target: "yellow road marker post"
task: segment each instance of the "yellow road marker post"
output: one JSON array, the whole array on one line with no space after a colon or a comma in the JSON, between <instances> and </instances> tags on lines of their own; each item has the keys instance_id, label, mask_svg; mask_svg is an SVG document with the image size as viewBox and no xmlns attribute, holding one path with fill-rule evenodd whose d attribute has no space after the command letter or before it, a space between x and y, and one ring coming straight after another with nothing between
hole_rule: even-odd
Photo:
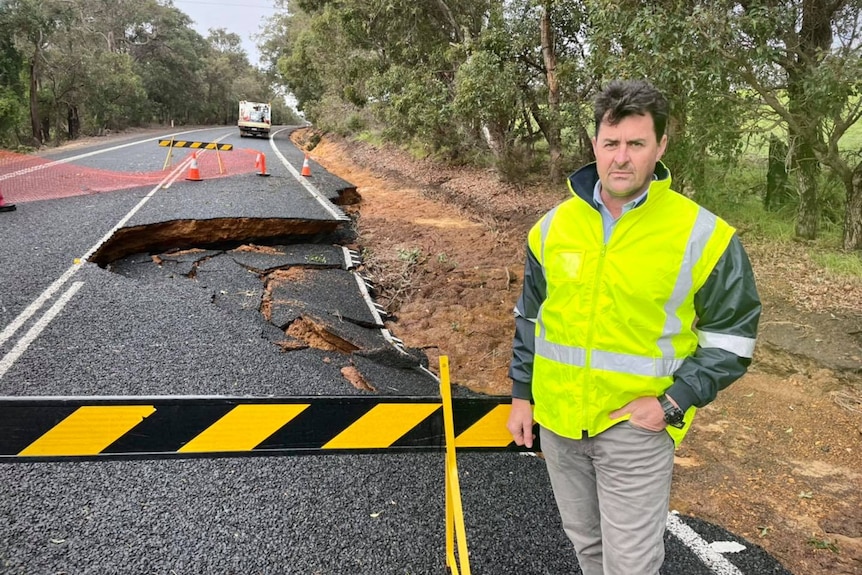
<instances>
[{"instance_id":1,"label":"yellow road marker post","mask_svg":"<svg viewBox=\"0 0 862 575\"><path fill-rule=\"evenodd\" d=\"M449 372L448 356L440 356L440 385L443 408L446 458L445 473L446 513L446 563L452 575L470 575L470 568L457 465L455 447L454 422ZM453 530L458 546L458 558L460 566L460 573L456 562L453 535Z\"/></svg>"}]
</instances>

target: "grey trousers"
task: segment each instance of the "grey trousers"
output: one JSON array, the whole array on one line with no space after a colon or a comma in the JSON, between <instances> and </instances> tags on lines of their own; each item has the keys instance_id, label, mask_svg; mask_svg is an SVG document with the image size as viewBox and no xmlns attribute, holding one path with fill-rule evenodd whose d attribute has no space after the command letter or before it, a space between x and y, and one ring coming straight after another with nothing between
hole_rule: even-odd
<instances>
[{"instance_id":1,"label":"grey trousers","mask_svg":"<svg viewBox=\"0 0 862 575\"><path fill-rule=\"evenodd\" d=\"M664 559L664 534L669 503L673 466L674 444L667 432L653 432L634 427L625 421L594 437L577 440L562 437L543 427L540 431L541 446L565 532L574 545L580 567L584 575L657 575Z\"/></svg>"}]
</instances>

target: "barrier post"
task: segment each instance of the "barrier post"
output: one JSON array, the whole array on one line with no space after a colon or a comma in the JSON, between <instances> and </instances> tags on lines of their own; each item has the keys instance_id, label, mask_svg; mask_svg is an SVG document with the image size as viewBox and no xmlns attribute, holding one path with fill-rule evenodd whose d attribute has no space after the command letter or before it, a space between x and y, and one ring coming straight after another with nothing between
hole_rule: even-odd
<instances>
[{"instance_id":1,"label":"barrier post","mask_svg":"<svg viewBox=\"0 0 862 575\"><path fill-rule=\"evenodd\" d=\"M221 157L220 156L219 150L220 149L216 148L216 155L218 163L219 169L219 175L224 174L224 169Z\"/></svg>"},{"instance_id":2,"label":"barrier post","mask_svg":"<svg viewBox=\"0 0 862 575\"><path fill-rule=\"evenodd\" d=\"M449 372L448 356L440 356L440 386L443 409L446 460L445 469L446 525L446 564L453 575L470 575L470 569L457 465L455 447L454 422ZM455 550L453 539L453 532L457 540L458 558L460 566L460 572L456 563Z\"/></svg>"},{"instance_id":3,"label":"barrier post","mask_svg":"<svg viewBox=\"0 0 862 575\"><path fill-rule=\"evenodd\" d=\"M163 165L163 170L167 169L172 163L172 152L174 139L172 135L170 142L170 144L168 147L168 152L165 161Z\"/></svg>"}]
</instances>

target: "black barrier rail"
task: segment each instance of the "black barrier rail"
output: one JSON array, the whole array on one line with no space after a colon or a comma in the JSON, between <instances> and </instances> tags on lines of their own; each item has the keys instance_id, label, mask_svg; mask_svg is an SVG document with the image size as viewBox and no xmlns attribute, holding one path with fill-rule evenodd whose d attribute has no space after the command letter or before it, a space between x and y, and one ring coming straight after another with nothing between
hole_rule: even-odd
<instances>
[{"instance_id":1,"label":"black barrier rail","mask_svg":"<svg viewBox=\"0 0 862 575\"><path fill-rule=\"evenodd\" d=\"M138 396L130 397L0 397L0 462L95 460L115 458L145 459L319 454L353 452L408 451L443 451L445 447L442 401L439 397L399 397L373 396L313 397ZM506 428L511 399L504 397L452 399L455 445L458 450L485 451L519 451Z\"/></svg>"}]
</instances>

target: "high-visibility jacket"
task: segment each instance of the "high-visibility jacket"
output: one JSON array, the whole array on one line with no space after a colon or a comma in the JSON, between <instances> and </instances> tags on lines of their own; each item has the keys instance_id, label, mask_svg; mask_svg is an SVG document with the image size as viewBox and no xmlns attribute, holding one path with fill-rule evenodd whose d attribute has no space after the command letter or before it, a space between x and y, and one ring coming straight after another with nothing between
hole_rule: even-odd
<instances>
[{"instance_id":1,"label":"high-visibility jacket","mask_svg":"<svg viewBox=\"0 0 862 575\"><path fill-rule=\"evenodd\" d=\"M524 291L515 312L522 320L516 331L515 352L510 374L515 382L514 397L526 395L525 386L534 403L535 421L560 435L576 439L596 435L629 416L613 421L608 414L638 397L670 394L686 413L684 429L668 428L677 445L689 428L696 408L712 400L717 392L744 373L752 355L760 305L749 264L731 226L696 203L670 189L671 177L660 162L644 203L620 216L606 242L601 216L592 197L597 175L593 164L576 173L568 181L575 196L547 213L528 233L528 263ZM729 265L740 266L737 270L720 269Z\"/></svg>"}]
</instances>

